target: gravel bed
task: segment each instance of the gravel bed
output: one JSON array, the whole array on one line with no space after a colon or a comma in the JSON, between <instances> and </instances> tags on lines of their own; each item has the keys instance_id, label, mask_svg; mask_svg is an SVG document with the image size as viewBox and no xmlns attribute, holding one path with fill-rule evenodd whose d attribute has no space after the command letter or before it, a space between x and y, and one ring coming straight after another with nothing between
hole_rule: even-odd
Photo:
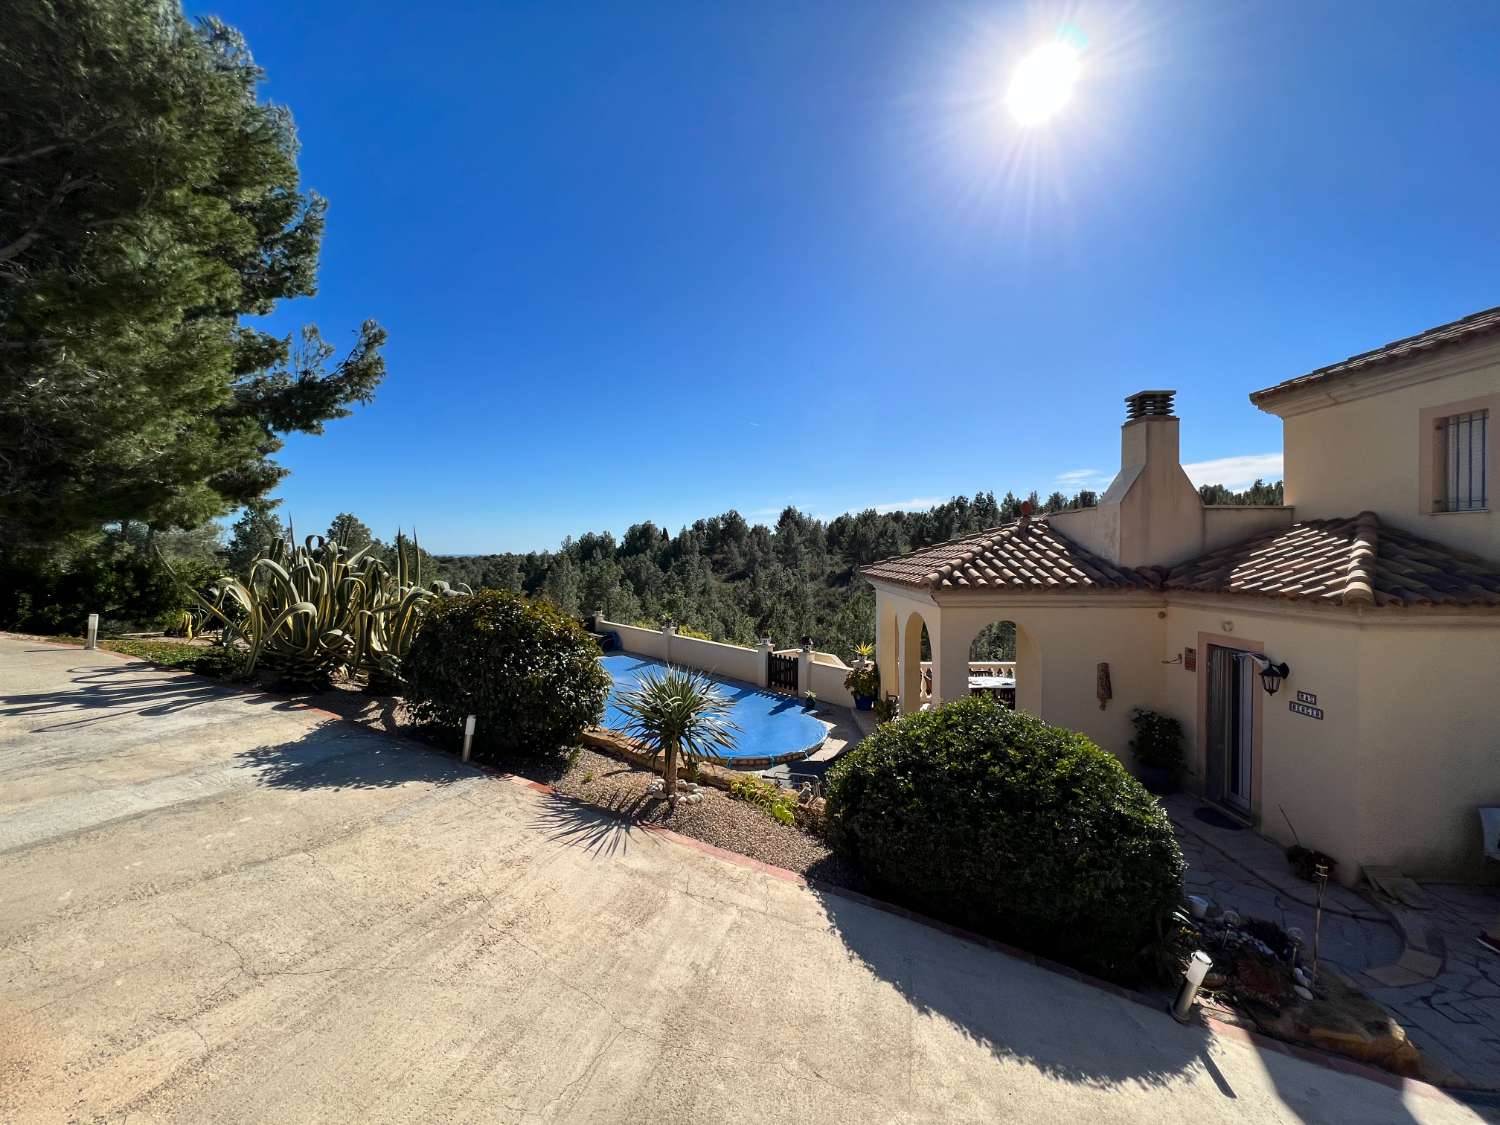
<instances>
[{"instance_id":1,"label":"gravel bed","mask_svg":"<svg viewBox=\"0 0 1500 1125\"><path fill-rule=\"evenodd\" d=\"M658 774L582 746L570 764L490 764L554 787L558 792L585 802L625 821L658 825L714 845L836 886L865 891L865 882L854 867L832 851L821 839L774 820L767 812L706 785L702 787L703 802L692 804L679 802L676 814L670 814L665 799L647 796L647 786ZM352 685L340 685L308 698L309 703L378 729L422 740L451 751L445 738L411 724L397 698L371 695Z\"/></svg>"},{"instance_id":2,"label":"gravel bed","mask_svg":"<svg viewBox=\"0 0 1500 1125\"><path fill-rule=\"evenodd\" d=\"M557 790L626 820L662 826L725 849L840 886L863 889L856 872L820 839L777 821L762 810L708 786L702 786L703 802L691 804L680 802L674 815L663 798L647 794L647 787L657 774L584 747L568 770L552 783Z\"/></svg>"}]
</instances>

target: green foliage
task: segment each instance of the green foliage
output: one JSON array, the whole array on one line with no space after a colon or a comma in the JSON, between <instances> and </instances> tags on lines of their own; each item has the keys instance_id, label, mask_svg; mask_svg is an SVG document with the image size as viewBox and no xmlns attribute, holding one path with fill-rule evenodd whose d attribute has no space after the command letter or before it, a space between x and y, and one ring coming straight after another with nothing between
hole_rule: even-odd
<instances>
[{"instance_id":1,"label":"green foliage","mask_svg":"<svg viewBox=\"0 0 1500 1125\"><path fill-rule=\"evenodd\" d=\"M1235 492L1220 484L1200 486L1199 491L1203 503L1210 505L1284 505L1284 485L1281 480L1268 485L1257 477L1248 490L1241 492Z\"/></svg>"},{"instance_id":2,"label":"green foliage","mask_svg":"<svg viewBox=\"0 0 1500 1125\"><path fill-rule=\"evenodd\" d=\"M898 695L888 695L876 698L873 707L873 712L878 723L888 723L895 720L900 715L900 704Z\"/></svg>"},{"instance_id":3,"label":"green foliage","mask_svg":"<svg viewBox=\"0 0 1500 1125\"><path fill-rule=\"evenodd\" d=\"M371 529L351 513L340 513L333 520L326 534L328 539L352 551L356 551L372 543L374 539Z\"/></svg>"},{"instance_id":4,"label":"green foliage","mask_svg":"<svg viewBox=\"0 0 1500 1125\"><path fill-rule=\"evenodd\" d=\"M416 719L459 732L468 713L477 716L476 749L483 754L530 758L554 754L577 740L584 728L599 721L612 682L600 663L598 646L581 625L549 603L530 601L504 591L482 590L475 594L442 599L433 606L404 663L407 706Z\"/></svg>"},{"instance_id":5,"label":"green foliage","mask_svg":"<svg viewBox=\"0 0 1500 1125\"><path fill-rule=\"evenodd\" d=\"M281 301L314 293L326 203L298 181L296 130L288 110L257 99L262 76L240 34L213 18L192 25L177 4L116 0L54 0L6 5L0 66L0 407L0 543L51 548L111 520L142 520L159 527L190 527L264 495L284 473L271 459L289 432L313 433L371 397L383 374L384 331L372 320L360 327L340 356L310 325L295 336L273 336L258 325Z\"/></svg>"},{"instance_id":6,"label":"green foliage","mask_svg":"<svg viewBox=\"0 0 1500 1125\"><path fill-rule=\"evenodd\" d=\"M33 551L0 551L0 627L35 633L69 633L83 629L89 614L100 613L102 632L148 630L171 624L189 603L191 595L182 583L206 582L211 571L202 563L185 562L178 567L182 582L153 555L142 555L118 535L110 534L72 550L45 556Z\"/></svg>"},{"instance_id":7,"label":"green foliage","mask_svg":"<svg viewBox=\"0 0 1500 1125\"><path fill-rule=\"evenodd\" d=\"M1185 757L1184 732L1180 721L1170 716L1142 708L1134 708L1130 717L1134 731L1130 746L1133 755L1142 766L1179 772L1183 767Z\"/></svg>"},{"instance_id":8,"label":"green foliage","mask_svg":"<svg viewBox=\"0 0 1500 1125\"><path fill-rule=\"evenodd\" d=\"M356 551L314 535L295 548L278 538L267 556L253 561L245 578L222 576L197 600L206 616L224 629L227 644L245 644L243 674L252 675L262 660L289 682L321 685L340 674L368 671L375 687L392 687L400 683L401 667L429 603L448 590L443 583L430 590L416 583L415 569L418 547L398 534L394 569L368 554L369 547Z\"/></svg>"},{"instance_id":9,"label":"green foliage","mask_svg":"<svg viewBox=\"0 0 1500 1125\"><path fill-rule=\"evenodd\" d=\"M1054 727L1026 713L1006 710L981 697L969 697L883 725L835 765L828 775L827 812L832 840L881 886L919 909L1106 975L1124 977L1140 970L1181 901L1184 863L1170 823L1161 808L1113 757L1077 733Z\"/></svg>"},{"instance_id":10,"label":"green foliage","mask_svg":"<svg viewBox=\"0 0 1500 1125\"><path fill-rule=\"evenodd\" d=\"M880 694L880 677L878 667L873 663L868 662L851 670L845 678L844 686L853 696L876 700Z\"/></svg>"},{"instance_id":11,"label":"green foliage","mask_svg":"<svg viewBox=\"0 0 1500 1125\"><path fill-rule=\"evenodd\" d=\"M749 803L762 810L781 823L795 826L797 802L795 794L755 775L744 775L731 782L730 795L735 799Z\"/></svg>"},{"instance_id":12,"label":"green foliage","mask_svg":"<svg viewBox=\"0 0 1500 1125\"><path fill-rule=\"evenodd\" d=\"M693 766L702 761L722 761L722 753L732 748L738 728L730 718L733 706L710 678L696 671L671 667L649 670L641 676L635 688L620 695L615 703L628 719L623 732L654 754L663 756L663 774L668 800L675 806L677 761L680 754Z\"/></svg>"},{"instance_id":13,"label":"green foliage","mask_svg":"<svg viewBox=\"0 0 1500 1125\"><path fill-rule=\"evenodd\" d=\"M272 512L273 503L257 500L247 504L231 529L229 542L224 553L228 573L238 576L246 575L255 559L268 555L278 539L290 538L289 528Z\"/></svg>"}]
</instances>

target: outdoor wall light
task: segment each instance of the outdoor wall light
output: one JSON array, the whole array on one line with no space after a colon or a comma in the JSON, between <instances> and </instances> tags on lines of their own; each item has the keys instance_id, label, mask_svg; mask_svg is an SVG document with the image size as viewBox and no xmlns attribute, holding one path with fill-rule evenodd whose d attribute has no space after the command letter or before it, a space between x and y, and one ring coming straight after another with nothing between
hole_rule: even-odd
<instances>
[{"instance_id":1,"label":"outdoor wall light","mask_svg":"<svg viewBox=\"0 0 1500 1125\"><path fill-rule=\"evenodd\" d=\"M810 635L806 635L801 638L801 648L806 651L811 651L813 644L813 640Z\"/></svg>"},{"instance_id":2,"label":"outdoor wall light","mask_svg":"<svg viewBox=\"0 0 1500 1125\"><path fill-rule=\"evenodd\" d=\"M1289 676L1289 666L1284 662L1278 664L1265 659L1260 675L1264 689L1268 695L1275 695L1280 687L1281 682Z\"/></svg>"}]
</instances>

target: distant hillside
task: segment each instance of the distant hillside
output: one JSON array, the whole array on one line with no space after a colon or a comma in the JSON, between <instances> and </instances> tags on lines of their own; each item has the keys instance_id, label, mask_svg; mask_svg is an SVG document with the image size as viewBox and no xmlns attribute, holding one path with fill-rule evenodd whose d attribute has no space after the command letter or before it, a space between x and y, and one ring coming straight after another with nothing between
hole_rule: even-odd
<instances>
[{"instance_id":1,"label":"distant hillside","mask_svg":"<svg viewBox=\"0 0 1500 1125\"><path fill-rule=\"evenodd\" d=\"M786 646L809 634L818 647L849 659L856 644L874 639L874 590L856 574L859 567L870 562L1009 522L1019 516L1022 499L1010 492L998 501L992 492L979 492L971 499L961 496L923 512L861 512L842 515L825 523L788 506L772 527L751 524L735 511L694 522L674 535L650 522L634 524L618 542L611 533L586 533L550 552L436 557L440 572L447 580L547 597L572 613L603 609L612 620L656 624L668 619L721 640L752 644L763 634ZM1200 488L1206 504L1281 504L1282 485L1257 483L1241 494L1217 485ZM1086 489L1070 498L1057 491L1043 501L1034 491L1028 498L1039 512L1094 506L1098 495ZM1010 659L1014 639L997 630L981 640L976 658Z\"/></svg>"}]
</instances>

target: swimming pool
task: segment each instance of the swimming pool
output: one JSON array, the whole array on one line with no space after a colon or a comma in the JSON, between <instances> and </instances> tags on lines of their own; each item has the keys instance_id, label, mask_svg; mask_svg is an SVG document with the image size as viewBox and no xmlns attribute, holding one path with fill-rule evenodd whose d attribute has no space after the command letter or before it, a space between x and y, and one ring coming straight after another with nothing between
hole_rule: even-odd
<instances>
[{"instance_id":1,"label":"swimming pool","mask_svg":"<svg viewBox=\"0 0 1500 1125\"><path fill-rule=\"evenodd\" d=\"M739 728L734 749L724 755L727 764L736 767L761 767L803 758L823 744L827 730L823 723L804 711L800 702L789 696L768 692L746 684L714 678L717 687L733 704L732 719ZM619 693L634 689L645 671L667 667L662 661L626 653L615 653L601 656L601 662L614 682L601 725L607 729L624 730L626 719L616 704Z\"/></svg>"}]
</instances>

